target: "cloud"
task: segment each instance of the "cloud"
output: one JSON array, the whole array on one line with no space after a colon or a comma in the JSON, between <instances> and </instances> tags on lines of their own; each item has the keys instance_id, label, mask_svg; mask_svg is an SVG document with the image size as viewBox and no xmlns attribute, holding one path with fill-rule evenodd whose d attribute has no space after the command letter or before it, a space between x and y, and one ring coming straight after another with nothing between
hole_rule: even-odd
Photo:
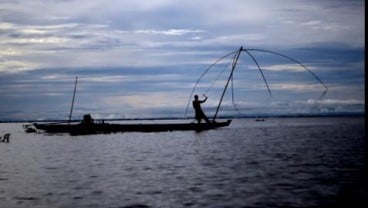
<instances>
[{"instance_id":1,"label":"cloud","mask_svg":"<svg viewBox=\"0 0 368 208\"><path fill-rule=\"evenodd\" d=\"M365 107L365 103L364 100L350 99L326 99L322 100L308 99L310 100L296 102L296 104L310 106L314 112L314 113L327 112L363 112Z\"/></svg>"},{"instance_id":2,"label":"cloud","mask_svg":"<svg viewBox=\"0 0 368 208\"><path fill-rule=\"evenodd\" d=\"M271 89L276 90L281 90L298 91L303 92L312 91L323 92L324 89L322 85L320 84L313 84L307 83L309 84L299 83L280 83L278 84L271 84L270 87Z\"/></svg>"},{"instance_id":3,"label":"cloud","mask_svg":"<svg viewBox=\"0 0 368 208\"><path fill-rule=\"evenodd\" d=\"M141 93L137 93L118 96L106 97L104 100L105 103L110 105L117 106L127 106L130 108L137 108L136 110L140 110L136 106L139 106L139 108L152 108L152 109L156 108L167 107L167 106L174 107L183 106L183 97L178 96L178 93L172 92L143 92Z\"/></svg>"},{"instance_id":4,"label":"cloud","mask_svg":"<svg viewBox=\"0 0 368 208\"><path fill-rule=\"evenodd\" d=\"M301 72L305 72L306 70L305 68L299 65L293 64L276 64L278 65L264 66L260 67L264 70L277 71L286 71ZM315 68L313 67L309 67L310 70L312 70Z\"/></svg>"},{"instance_id":5,"label":"cloud","mask_svg":"<svg viewBox=\"0 0 368 208\"><path fill-rule=\"evenodd\" d=\"M350 99L343 100L339 99L332 99L316 100L310 99L305 103L310 104L316 104L314 103L330 105L332 104L337 105L342 105L340 104L346 105L350 105L348 104L355 105L363 105L365 104L364 100Z\"/></svg>"},{"instance_id":6,"label":"cloud","mask_svg":"<svg viewBox=\"0 0 368 208\"><path fill-rule=\"evenodd\" d=\"M181 29L170 29L166 30L137 30L133 32L140 34L138 33L146 34L163 35L180 36L182 35L193 34L206 32L203 30L199 30Z\"/></svg>"}]
</instances>

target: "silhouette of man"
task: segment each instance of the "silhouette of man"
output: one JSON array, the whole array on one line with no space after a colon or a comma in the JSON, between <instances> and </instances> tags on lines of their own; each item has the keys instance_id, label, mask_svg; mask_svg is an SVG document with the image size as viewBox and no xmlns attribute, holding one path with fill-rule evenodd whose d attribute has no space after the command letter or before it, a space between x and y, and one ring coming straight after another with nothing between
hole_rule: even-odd
<instances>
[{"instance_id":1,"label":"silhouette of man","mask_svg":"<svg viewBox=\"0 0 368 208\"><path fill-rule=\"evenodd\" d=\"M202 103L206 102L207 98L206 95L204 100L200 100L198 99L198 95L194 95L194 101L192 102L194 110L195 110L195 117L199 124L200 122L201 124L201 120L203 119L207 122L205 123L210 123L209 119L207 117L204 113L201 107L201 103Z\"/></svg>"},{"instance_id":2,"label":"silhouette of man","mask_svg":"<svg viewBox=\"0 0 368 208\"><path fill-rule=\"evenodd\" d=\"M83 117L83 119L81 123L87 125L93 124L94 122L90 114L85 114Z\"/></svg>"}]
</instances>

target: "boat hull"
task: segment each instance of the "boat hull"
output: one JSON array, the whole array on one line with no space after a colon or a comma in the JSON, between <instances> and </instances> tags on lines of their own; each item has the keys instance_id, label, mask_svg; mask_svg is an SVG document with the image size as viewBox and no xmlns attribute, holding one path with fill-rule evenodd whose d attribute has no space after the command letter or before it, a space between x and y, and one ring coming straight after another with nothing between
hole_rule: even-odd
<instances>
[{"instance_id":1,"label":"boat hull","mask_svg":"<svg viewBox=\"0 0 368 208\"><path fill-rule=\"evenodd\" d=\"M199 123L201 124L193 123L172 123L140 124L111 124L107 123L79 124L42 124L34 123L35 129L41 130L47 133L68 133L72 135L98 134L108 133L125 132L154 132L177 131L201 131L219 128L222 127L229 126L232 120L228 120L224 122L206 123Z\"/></svg>"}]
</instances>

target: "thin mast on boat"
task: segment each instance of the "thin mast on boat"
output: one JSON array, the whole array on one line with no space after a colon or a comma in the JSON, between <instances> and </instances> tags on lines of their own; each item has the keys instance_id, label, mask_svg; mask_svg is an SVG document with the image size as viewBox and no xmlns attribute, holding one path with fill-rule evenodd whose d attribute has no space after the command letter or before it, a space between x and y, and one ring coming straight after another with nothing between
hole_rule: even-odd
<instances>
[{"instance_id":1,"label":"thin mast on boat","mask_svg":"<svg viewBox=\"0 0 368 208\"><path fill-rule=\"evenodd\" d=\"M68 123L72 122L71 121L72 114L73 110L75 97L77 85L78 76L76 76L75 81L75 83L73 95L71 107L69 117Z\"/></svg>"}]
</instances>

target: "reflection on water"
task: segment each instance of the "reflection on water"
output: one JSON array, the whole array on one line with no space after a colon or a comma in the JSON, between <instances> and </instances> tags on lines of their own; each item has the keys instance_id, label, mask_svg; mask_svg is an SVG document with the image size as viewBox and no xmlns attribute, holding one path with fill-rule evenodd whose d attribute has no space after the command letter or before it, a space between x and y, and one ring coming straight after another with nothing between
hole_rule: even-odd
<instances>
[{"instance_id":1,"label":"reflection on water","mask_svg":"<svg viewBox=\"0 0 368 208\"><path fill-rule=\"evenodd\" d=\"M364 183L365 132L363 118L274 118L260 122L250 119L235 120L229 128L202 132L127 133L71 137L67 135L54 136L38 134L24 134L20 124L0 124L0 134L7 132L12 133L12 140L7 144L0 144L0 207L315 207L358 206L368 192Z\"/></svg>"}]
</instances>

